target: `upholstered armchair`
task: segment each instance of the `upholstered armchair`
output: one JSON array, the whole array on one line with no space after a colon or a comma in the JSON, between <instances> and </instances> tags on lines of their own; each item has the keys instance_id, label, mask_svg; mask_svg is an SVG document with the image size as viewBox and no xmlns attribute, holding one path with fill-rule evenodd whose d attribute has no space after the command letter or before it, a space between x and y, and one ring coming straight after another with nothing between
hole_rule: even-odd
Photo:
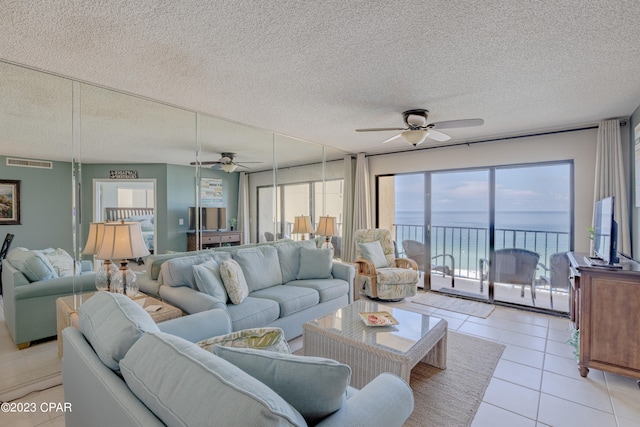
<instances>
[{"instance_id":1,"label":"upholstered armchair","mask_svg":"<svg viewBox=\"0 0 640 427\"><path fill-rule=\"evenodd\" d=\"M392 301L397 301L416 294L418 278L418 267L415 261L403 258L396 258L390 230L384 229L363 229L355 231L356 257L356 283L365 293L369 298Z\"/></svg>"}]
</instances>

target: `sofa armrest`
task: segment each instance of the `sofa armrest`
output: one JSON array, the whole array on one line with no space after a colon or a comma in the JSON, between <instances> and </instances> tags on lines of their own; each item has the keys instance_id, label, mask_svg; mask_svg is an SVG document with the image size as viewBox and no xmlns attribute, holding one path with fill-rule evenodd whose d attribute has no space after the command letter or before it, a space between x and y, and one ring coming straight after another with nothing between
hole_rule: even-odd
<instances>
[{"instance_id":1,"label":"sofa armrest","mask_svg":"<svg viewBox=\"0 0 640 427\"><path fill-rule=\"evenodd\" d=\"M336 412L327 417L317 424L318 427L343 426L383 426L387 427L396 426L401 427L414 410L414 399L412 391L405 381L394 375L384 372L374 379L352 397L348 399L342 407Z\"/></svg>"},{"instance_id":2,"label":"sofa armrest","mask_svg":"<svg viewBox=\"0 0 640 427\"><path fill-rule=\"evenodd\" d=\"M190 314L218 308L226 310L226 303L211 296L205 293L197 291L188 287L171 287L163 284L160 288L159 292L162 299Z\"/></svg>"},{"instance_id":3,"label":"sofa armrest","mask_svg":"<svg viewBox=\"0 0 640 427\"><path fill-rule=\"evenodd\" d=\"M334 278L341 279L351 283L353 282L355 275L355 269L352 265L340 262L335 262L334 260L332 268L332 274Z\"/></svg>"},{"instance_id":4,"label":"sofa armrest","mask_svg":"<svg viewBox=\"0 0 640 427\"><path fill-rule=\"evenodd\" d=\"M89 273L76 276L61 277L34 282L27 285L16 287L14 290L16 300L23 299L55 295L64 296L81 290L84 292L95 291L95 273Z\"/></svg>"},{"instance_id":5,"label":"sofa armrest","mask_svg":"<svg viewBox=\"0 0 640 427\"><path fill-rule=\"evenodd\" d=\"M194 343L205 339L230 333L231 331L231 320L226 310L220 309L213 309L202 312L189 315L159 323L158 326L162 332L178 336Z\"/></svg>"}]
</instances>

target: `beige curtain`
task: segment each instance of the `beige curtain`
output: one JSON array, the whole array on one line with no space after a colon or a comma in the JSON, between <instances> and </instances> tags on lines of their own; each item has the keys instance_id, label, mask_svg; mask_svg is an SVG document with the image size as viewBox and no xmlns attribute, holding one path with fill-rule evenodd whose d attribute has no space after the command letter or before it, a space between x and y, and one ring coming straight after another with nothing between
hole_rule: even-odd
<instances>
[{"instance_id":1,"label":"beige curtain","mask_svg":"<svg viewBox=\"0 0 640 427\"><path fill-rule=\"evenodd\" d=\"M351 232L353 233L359 229L367 229L371 228L370 192L368 159L364 153L359 153L356 159L356 163L354 183L353 222ZM352 261L355 257L355 247L352 239L348 247Z\"/></svg>"},{"instance_id":2,"label":"beige curtain","mask_svg":"<svg viewBox=\"0 0 640 427\"><path fill-rule=\"evenodd\" d=\"M618 253L631 254L630 232L627 185L627 175L625 171L624 154L620 134L620 125L619 120L600 121L598 129L594 193L594 201L611 196L615 199L614 216L618 225Z\"/></svg>"},{"instance_id":3,"label":"beige curtain","mask_svg":"<svg viewBox=\"0 0 640 427\"><path fill-rule=\"evenodd\" d=\"M343 209L342 239L341 256L341 260L345 262L353 262L355 255L353 244L354 238L354 230L353 226L354 212L354 194L355 172L355 159L351 154L344 156L344 172Z\"/></svg>"},{"instance_id":4,"label":"beige curtain","mask_svg":"<svg viewBox=\"0 0 640 427\"><path fill-rule=\"evenodd\" d=\"M238 230L243 232L242 244L247 244L250 242L249 203L248 194L249 196L248 181L248 176L246 172L241 172L239 177L238 196L238 219L237 224Z\"/></svg>"}]
</instances>

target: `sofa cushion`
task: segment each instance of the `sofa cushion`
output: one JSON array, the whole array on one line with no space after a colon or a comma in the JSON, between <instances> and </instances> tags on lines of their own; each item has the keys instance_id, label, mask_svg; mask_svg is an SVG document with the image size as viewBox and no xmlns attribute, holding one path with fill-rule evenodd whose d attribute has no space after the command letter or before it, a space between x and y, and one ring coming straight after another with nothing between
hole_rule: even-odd
<instances>
[{"instance_id":1,"label":"sofa cushion","mask_svg":"<svg viewBox=\"0 0 640 427\"><path fill-rule=\"evenodd\" d=\"M158 327L147 312L138 304L125 295L101 291L96 293L79 307L79 325L81 331L103 363L113 370L118 370L120 361L144 332L155 332L159 331Z\"/></svg>"},{"instance_id":2,"label":"sofa cushion","mask_svg":"<svg viewBox=\"0 0 640 427\"><path fill-rule=\"evenodd\" d=\"M267 386L230 363L185 340L168 334L156 333L143 336L130 350L121 363L122 374L128 386L141 401L165 424L177 426L231 425L252 426L305 426L305 421L297 411L274 391Z\"/></svg>"},{"instance_id":3,"label":"sofa cushion","mask_svg":"<svg viewBox=\"0 0 640 427\"><path fill-rule=\"evenodd\" d=\"M318 292L320 303L335 299L349 293L349 282L341 279L337 279L310 280L296 280L285 284L284 286L311 288Z\"/></svg>"},{"instance_id":4,"label":"sofa cushion","mask_svg":"<svg viewBox=\"0 0 640 427\"><path fill-rule=\"evenodd\" d=\"M282 275L277 250L271 245L264 246L239 250L233 255L233 259L237 261L244 273L250 292L282 284Z\"/></svg>"},{"instance_id":5,"label":"sofa cushion","mask_svg":"<svg viewBox=\"0 0 640 427\"><path fill-rule=\"evenodd\" d=\"M319 303L319 296L318 292L311 288L293 287L279 285L274 286L250 293L251 297L258 298L263 298L275 301L279 304L280 310L279 317L284 317L303 310L316 305Z\"/></svg>"},{"instance_id":6,"label":"sofa cushion","mask_svg":"<svg viewBox=\"0 0 640 427\"><path fill-rule=\"evenodd\" d=\"M376 268L383 268L390 267L381 245L379 241L372 241L374 242L358 243L361 252L364 259L372 262Z\"/></svg>"},{"instance_id":7,"label":"sofa cushion","mask_svg":"<svg viewBox=\"0 0 640 427\"><path fill-rule=\"evenodd\" d=\"M282 275L282 283L286 283L292 280L295 280L298 274L300 263L300 249L303 248L311 249L315 248L314 240L302 240L304 241L292 242L286 242L278 243L273 245L276 249L278 253L278 258L280 263L280 267Z\"/></svg>"},{"instance_id":8,"label":"sofa cushion","mask_svg":"<svg viewBox=\"0 0 640 427\"><path fill-rule=\"evenodd\" d=\"M220 274L225 288L230 299L233 304L240 304L248 296L249 292L248 286L242 270L239 264L235 260L231 259L222 262L220 265Z\"/></svg>"},{"instance_id":9,"label":"sofa cushion","mask_svg":"<svg viewBox=\"0 0 640 427\"><path fill-rule=\"evenodd\" d=\"M269 327L267 328L258 328L246 329L207 339L201 341L195 344L212 353L215 345L242 348L252 348L291 354L291 350L286 340L282 328Z\"/></svg>"},{"instance_id":10,"label":"sofa cushion","mask_svg":"<svg viewBox=\"0 0 640 427\"><path fill-rule=\"evenodd\" d=\"M13 265L17 270L21 271L30 282L52 279L57 277L57 274L54 268L44 254L39 251L31 251L22 247L18 247L9 251L6 257L7 261Z\"/></svg>"},{"instance_id":11,"label":"sofa cushion","mask_svg":"<svg viewBox=\"0 0 640 427\"><path fill-rule=\"evenodd\" d=\"M232 330L236 331L238 330L264 326L276 320L280 317L280 306L276 301L260 298L254 298L249 296L241 304L237 305L231 304L227 306L227 310L232 323Z\"/></svg>"},{"instance_id":12,"label":"sofa cushion","mask_svg":"<svg viewBox=\"0 0 640 427\"><path fill-rule=\"evenodd\" d=\"M210 260L192 267L197 287L199 291L210 295L223 302L227 302L228 298L220 273L220 265L213 259Z\"/></svg>"},{"instance_id":13,"label":"sofa cushion","mask_svg":"<svg viewBox=\"0 0 640 427\"><path fill-rule=\"evenodd\" d=\"M192 256L180 257L171 259L163 263L161 267L162 284L173 287L186 286L197 290L197 286L193 272L193 266L214 259L208 254L201 254Z\"/></svg>"},{"instance_id":14,"label":"sofa cushion","mask_svg":"<svg viewBox=\"0 0 640 427\"><path fill-rule=\"evenodd\" d=\"M58 248L54 250L53 249L49 250L43 251L43 253L49 261L55 270L58 277L68 277L74 275L74 259L64 249ZM81 268L82 267L78 266L77 274L80 274Z\"/></svg>"},{"instance_id":15,"label":"sofa cushion","mask_svg":"<svg viewBox=\"0 0 640 427\"><path fill-rule=\"evenodd\" d=\"M347 365L326 358L293 355L246 348L235 348L216 346L214 350L215 354L228 361L268 386L299 411L309 424L313 424L341 408L346 399L346 392L352 369Z\"/></svg>"},{"instance_id":16,"label":"sofa cushion","mask_svg":"<svg viewBox=\"0 0 640 427\"><path fill-rule=\"evenodd\" d=\"M333 254L330 249L314 249L300 248L300 264L298 273L296 279L300 280L309 279L319 279L332 278L331 274L332 266L332 258Z\"/></svg>"}]
</instances>

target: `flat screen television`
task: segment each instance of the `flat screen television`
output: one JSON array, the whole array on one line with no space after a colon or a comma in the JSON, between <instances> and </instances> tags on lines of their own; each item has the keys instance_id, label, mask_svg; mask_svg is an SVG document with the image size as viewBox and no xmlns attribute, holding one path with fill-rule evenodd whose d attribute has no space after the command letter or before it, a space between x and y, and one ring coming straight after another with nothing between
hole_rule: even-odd
<instances>
[{"instance_id":1,"label":"flat screen television","mask_svg":"<svg viewBox=\"0 0 640 427\"><path fill-rule=\"evenodd\" d=\"M617 224L614 219L614 197L607 197L596 202L595 209L594 230L594 250L596 257L600 259L607 264L615 264L619 262L617 255Z\"/></svg>"},{"instance_id":2,"label":"flat screen television","mask_svg":"<svg viewBox=\"0 0 640 427\"><path fill-rule=\"evenodd\" d=\"M200 219L200 229L205 230L217 230L226 229L226 208L222 207L199 207L202 213ZM196 207L188 207L189 229L194 231L196 228L196 216L197 212Z\"/></svg>"}]
</instances>

